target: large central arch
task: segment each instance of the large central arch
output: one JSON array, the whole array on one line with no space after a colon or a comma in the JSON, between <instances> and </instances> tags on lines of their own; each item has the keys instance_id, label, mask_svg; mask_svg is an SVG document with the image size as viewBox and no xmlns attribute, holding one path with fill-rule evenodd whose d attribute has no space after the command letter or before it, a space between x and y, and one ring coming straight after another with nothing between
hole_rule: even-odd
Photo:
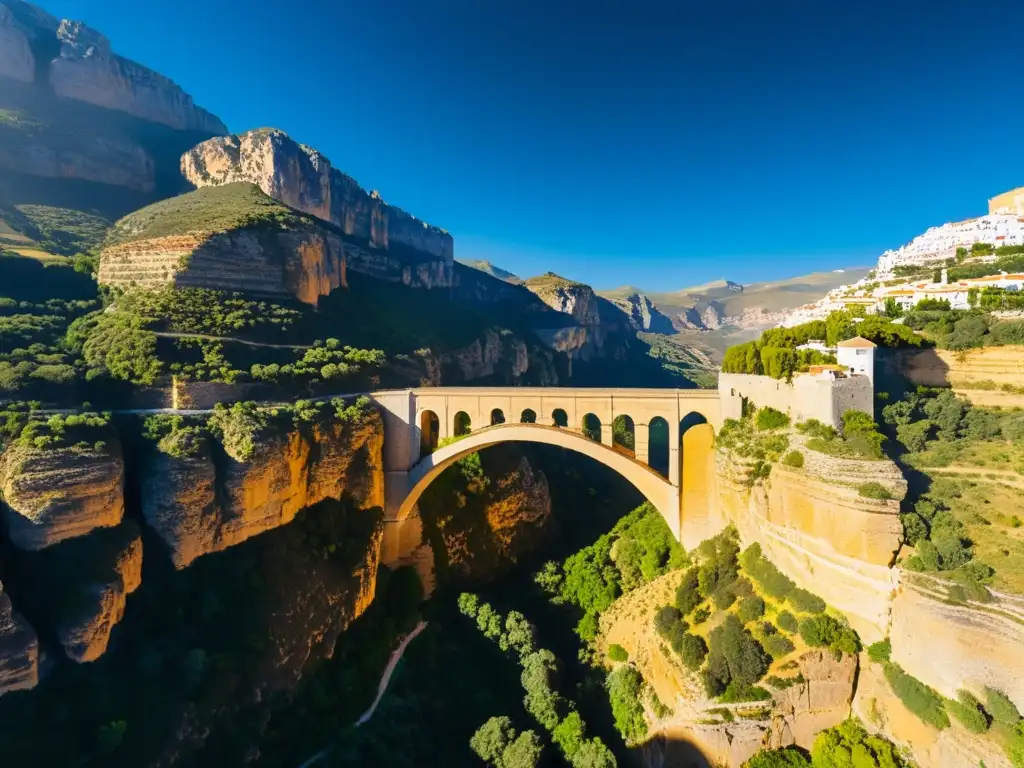
<instances>
[{"instance_id":1,"label":"large central arch","mask_svg":"<svg viewBox=\"0 0 1024 768\"><path fill-rule=\"evenodd\" d=\"M439 474L461 458L492 445L507 442L526 442L553 445L577 452L599 461L624 477L659 510L678 540L680 533L680 491L655 470L614 448L591 439L578 432L558 427L524 423L507 423L492 426L472 432L424 457L409 470L407 492L398 510L397 521L403 521L411 515L422 493Z\"/></svg>"}]
</instances>

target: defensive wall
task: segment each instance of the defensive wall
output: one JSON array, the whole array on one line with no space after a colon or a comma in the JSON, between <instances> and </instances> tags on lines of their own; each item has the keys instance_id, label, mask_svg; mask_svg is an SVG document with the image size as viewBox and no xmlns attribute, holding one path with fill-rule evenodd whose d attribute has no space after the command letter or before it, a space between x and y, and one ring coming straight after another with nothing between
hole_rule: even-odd
<instances>
[{"instance_id":1,"label":"defensive wall","mask_svg":"<svg viewBox=\"0 0 1024 768\"><path fill-rule=\"evenodd\" d=\"M744 399L758 407L770 407L788 414L795 420L816 419L826 424L838 427L841 423L842 413L851 409L873 413L873 382L867 376L855 376L835 379L822 376L798 375L790 382L761 375L721 373L719 378L720 411L723 418L741 419Z\"/></svg>"}]
</instances>

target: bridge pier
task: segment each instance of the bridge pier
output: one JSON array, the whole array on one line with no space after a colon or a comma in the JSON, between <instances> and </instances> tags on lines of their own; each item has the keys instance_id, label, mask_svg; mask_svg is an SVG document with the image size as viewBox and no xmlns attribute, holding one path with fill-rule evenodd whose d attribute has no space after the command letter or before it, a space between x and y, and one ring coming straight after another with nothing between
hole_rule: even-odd
<instances>
[{"instance_id":1,"label":"bridge pier","mask_svg":"<svg viewBox=\"0 0 1024 768\"><path fill-rule=\"evenodd\" d=\"M634 451L636 460L644 464L649 465L649 425L645 423L634 422Z\"/></svg>"}]
</instances>

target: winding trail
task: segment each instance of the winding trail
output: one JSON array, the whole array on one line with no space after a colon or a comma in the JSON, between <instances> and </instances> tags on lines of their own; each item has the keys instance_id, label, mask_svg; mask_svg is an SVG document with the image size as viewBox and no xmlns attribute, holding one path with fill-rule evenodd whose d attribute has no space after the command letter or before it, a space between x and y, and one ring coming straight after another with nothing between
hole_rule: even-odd
<instances>
[{"instance_id":1,"label":"winding trail","mask_svg":"<svg viewBox=\"0 0 1024 768\"><path fill-rule=\"evenodd\" d=\"M407 635L403 639L391 656L379 683L376 697L369 708L353 725L357 728L371 720L388 687L391 678L409 643L427 627L428 622L420 621L414 629ZM316 763L328 754L332 747L328 746L314 755L299 766L299 768L308 768Z\"/></svg>"},{"instance_id":2,"label":"winding trail","mask_svg":"<svg viewBox=\"0 0 1024 768\"><path fill-rule=\"evenodd\" d=\"M282 349L312 349L312 345L255 342L235 337L183 332L159 331L153 334L161 338L184 339L193 339L233 343L259 348Z\"/></svg>"}]
</instances>

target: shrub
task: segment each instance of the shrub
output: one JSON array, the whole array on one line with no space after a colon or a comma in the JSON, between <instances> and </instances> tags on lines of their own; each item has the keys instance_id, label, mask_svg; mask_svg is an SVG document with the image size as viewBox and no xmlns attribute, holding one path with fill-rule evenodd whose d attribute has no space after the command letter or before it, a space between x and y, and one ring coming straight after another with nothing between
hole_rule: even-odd
<instances>
[{"instance_id":1,"label":"shrub","mask_svg":"<svg viewBox=\"0 0 1024 768\"><path fill-rule=\"evenodd\" d=\"M709 637L712 655L721 654L727 664L729 682L735 681L740 684L751 685L761 678L767 671L770 661L764 650L751 634L734 615L729 614L722 623L712 631Z\"/></svg>"},{"instance_id":2,"label":"shrub","mask_svg":"<svg viewBox=\"0 0 1024 768\"><path fill-rule=\"evenodd\" d=\"M811 647L828 647L835 651L851 654L859 652L859 643L855 632L831 616L821 614L801 621L799 626L800 636Z\"/></svg>"},{"instance_id":3,"label":"shrub","mask_svg":"<svg viewBox=\"0 0 1024 768\"><path fill-rule=\"evenodd\" d=\"M1012 701L997 689L986 687L984 692L987 711L995 721L1007 726L1014 727L1021 719L1020 713Z\"/></svg>"},{"instance_id":4,"label":"shrub","mask_svg":"<svg viewBox=\"0 0 1024 768\"><path fill-rule=\"evenodd\" d=\"M752 701L764 701L769 700L773 697L768 690L759 686L749 685L733 680L728 685L719 700L724 703L732 703Z\"/></svg>"},{"instance_id":5,"label":"shrub","mask_svg":"<svg viewBox=\"0 0 1024 768\"><path fill-rule=\"evenodd\" d=\"M892 498L892 495L888 488L877 482L871 481L859 485L857 489L860 496L866 498L878 500L888 500Z\"/></svg>"},{"instance_id":6,"label":"shrub","mask_svg":"<svg viewBox=\"0 0 1024 768\"><path fill-rule=\"evenodd\" d=\"M990 722L979 700L968 691L960 689L956 700L945 699L945 709L955 717L969 730L975 733L983 733L988 730Z\"/></svg>"},{"instance_id":7,"label":"shrub","mask_svg":"<svg viewBox=\"0 0 1024 768\"><path fill-rule=\"evenodd\" d=\"M670 628L667 638L670 645L675 652L680 653L684 639L689 628L685 621L679 621Z\"/></svg>"},{"instance_id":8,"label":"shrub","mask_svg":"<svg viewBox=\"0 0 1024 768\"><path fill-rule=\"evenodd\" d=\"M706 621L710 618L711 612L710 608L702 605L694 611L692 618L694 624L700 624Z\"/></svg>"},{"instance_id":9,"label":"shrub","mask_svg":"<svg viewBox=\"0 0 1024 768\"><path fill-rule=\"evenodd\" d=\"M795 588L795 584L764 557L759 544L754 543L743 552L739 559L744 571L759 584L763 592L773 599L785 599Z\"/></svg>"},{"instance_id":10,"label":"shrub","mask_svg":"<svg viewBox=\"0 0 1024 768\"><path fill-rule=\"evenodd\" d=\"M717 610L723 610L731 606L736 600L736 595L728 585L719 588L711 595L711 599Z\"/></svg>"},{"instance_id":11,"label":"shrub","mask_svg":"<svg viewBox=\"0 0 1024 768\"><path fill-rule=\"evenodd\" d=\"M617 729L628 744L640 743L647 734L647 726L641 701L643 681L639 672L631 666L621 664L608 675L606 684L614 720Z\"/></svg>"},{"instance_id":12,"label":"shrub","mask_svg":"<svg viewBox=\"0 0 1024 768\"><path fill-rule=\"evenodd\" d=\"M704 600L699 587L698 574L698 568L695 566L690 568L683 574L683 578L676 590L676 594L675 607L683 614L687 614L695 608Z\"/></svg>"},{"instance_id":13,"label":"shrub","mask_svg":"<svg viewBox=\"0 0 1024 768\"><path fill-rule=\"evenodd\" d=\"M694 634L688 633L683 636L679 650L680 656L684 664L691 670L696 670L703 664L708 652L707 646L702 638Z\"/></svg>"},{"instance_id":14,"label":"shrub","mask_svg":"<svg viewBox=\"0 0 1024 768\"><path fill-rule=\"evenodd\" d=\"M811 764L799 749L791 747L781 749L760 751L743 764L743 768L811 768Z\"/></svg>"},{"instance_id":15,"label":"shrub","mask_svg":"<svg viewBox=\"0 0 1024 768\"><path fill-rule=\"evenodd\" d=\"M608 658L615 662L624 662L628 660L628 653L624 648L624 647L618 644L610 644L608 651Z\"/></svg>"},{"instance_id":16,"label":"shrub","mask_svg":"<svg viewBox=\"0 0 1024 768\"><path fill-rule=\"evenodd\" d=\"M903 671L897 664L891 663L885 665L885 676L894 693L909 710L924 722L940 730L949 727L949 718L943 706L943 701L941 696L931 688Z\"/></svg>"},{"instance_id":17,"label":"shrub","mask_svg":"<svg viewBox=\"0 0 1024 768\"><path fill-rule=\"evenodd\" d=\"M680 610L673 606L663 606L656 612L654 620L655 628L659 636L666 638L673 627L682 621L682 614Z\"/></svg>"},{"instance_id":18,"label":"shrub","mask_svg":"<svg viewBox=\"0 0 1024 768\"><path fill-rule=\"evenodd\" d=\"M826 605L823 599L801 588L794 588L787 597L788 602L793 605L796 610L803 612L815 614L823 613L826 609Z\"/></svg>"},{"instance_id":19,"label":"shrub","mask_svg":"<svg viewBox=\"0 0 1024 768\"><path fill-rule=\"evenodd\" d=\"M835 727L819 733L814 742L811 752L813 766L824 768L839 768L847 766L855 766L859 768L904 768L908 765L903 759L894 744L881 737L869 735L857 720L851 718Z\"/></svg>"},{"instance_id":20,"label":"shrub","mask_svg":"<svg viewBox=\"0 0 1024 768\"><path fill-rule=\"evenodd\" d=\"M776 618L776 622L779 627L789 633L796 633L799 629L799 624L796 618L789 611L781 611Z\"/></svg>"},{"instance_id":21,"label":"shrub","mask_svg":"<svg viewBox=\"0 0 1024 768\"><path fill-rule=\"evenodd\" d=\"M757 428L761 430L773 430L788 427L790 423L790 417L786 414L780 411L770 407L762 407L757 411L756 422Z\"/></svg>"},{"instance_id":22,"label":"shrub","mask_svg":"<svg viewBox=\"0 0 1024 768\"><path fill-rule=\"evenodd\" d=\"M787 466L794 468L801 468L804 466L805 460L803 453L796 450L792 450L783 456L782 463Z\"/></svg>"},{"instance_id":23,"label":"shrub","mask_svg":"<svg viewBox=\"0 0 1024 768\"><path fill-rule=\"evenodd\" d=\"M887 637L885 640L879 641L868 646L867 651L869 658L876 663L885 663L890 661L891 653L891 642Z\"/></svg>"},{"instance_id":24,"label":"shrub","mask_svg":"<svg viewBox=\"0 0 1024 768\"><path fill-rule=\"evenodd\" d=\"M515 730L510 719L504 715L500 717L493 717L480 726L470 739L470 746L473 752L485 762L490 765L500 764L505 748L515 739Z\"/></svg>"},{"instance_id":25,"label":"shrub","mask_svg":"<svg viewBox=\"0 0 1024 768\"><path fill-rule=\"evenodd\" d=\"M740 603L737 613L741 621L745 623L761 618L764 614L765 610L765 604L763 598L753 595L743 599Z\"/></svg>"},{"instance_id":26,"label":"shrub","mask_svg":"<svg viewBox=\"0 0 1024 768\"><path fill-rule=\"evenodd\" d=\"M777 660L793 652L796 648L790 639L782 635L771 635L763 638L762 643L764 648L773 659Z\"/></svg>"}]
</instances>

